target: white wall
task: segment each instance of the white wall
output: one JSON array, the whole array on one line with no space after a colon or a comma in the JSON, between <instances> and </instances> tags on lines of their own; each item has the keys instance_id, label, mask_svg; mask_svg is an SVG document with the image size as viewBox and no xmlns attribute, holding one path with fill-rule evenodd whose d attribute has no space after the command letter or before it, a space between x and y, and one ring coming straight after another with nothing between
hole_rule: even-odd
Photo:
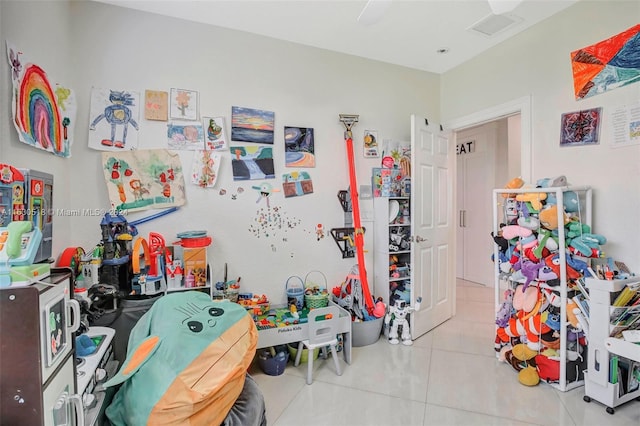
<instances>
[{"instance_id":1,"label":"white wall","mask_svg":"<svg viewBox=\"0 0 640 426\"><path fill-rule=\"evenodd\" d=\"M640 206L640 145L615 149L611 148L611 125L608 114L616 107L637 102L640 98L640 84L633 84L579 101L575 100L570 59L571 52L608 38L637 24L640 16L640 1L620 1L610 2L582 0L567 9L466 63L442 75L441 97L441 114L445 123L531 94L532 102L532 119L533 179L565 175L572 185L591 185L594 189L594 231L605 236L609 240L603 248L606 254L625 262L636 272L640 272L640 251L637 246L640 235L640 223L637 219ZM559 148L560 114L602 106L604 118L600 132L601 142L596 146Z\"/></svg>"},{"instance_id":2,"label":"white wall","mask_svg":"<svg viewBox=\"0 0 640 426\"><path fill-rule=\"evenodd\" d=\"M54 207L74 209L109 207L99 153L86 147L91 87L133 90L169 90L173 87L200 91L200 115L224 115L229 133L231 106L245 106L274 111L276 124L274 158L277 176L297 169L284 168L283 126L287 125L314 127L317 167L307 170L313 178L314 195L285 199L281 193L272 194L271 206L280 206L284 215L301 224L277 237L257 238L248 230L262 204L256 204L258 193L250 187L262 182L235 183L232 179L228 153L220 169L220 180L214 189L203 189L187 184L187 205L177 212L138 227L143 236L152 231L161 232L170 243L179 231L207 230L214 240L209 253L214 280L221 280L223 264L228 261L230 277L242 276L243 290L267 294L275 302L284 302L284 283L290 275L302 275L315 268L326 273L331 288L341 282L356 259L344 259L330 235L317 242L315 235L316 224L322 223L328 235L330 228L343 226L343 215L336 194L349 185L342 125L338 119L339 113L360 114L360 121L354 128L358 183L369 184L370 168L379 165L379 160L362 158L362 138L364 129L377 129L380 139L408 140L410 136L410 113L417 113L439 123L439 76L432 74L244 33L92 2L27 2L1 1L2 23L0 34L35 59L49 74L66 82L77 92L78 112L72 158L65 160L21 145L11 124L9 100L11 79L2 71L2 142L0 146L1 161L53 172L56 180ZM99 217L56 217L54 225L54 253L74 244L89 249L100 240ZM139 149L166 147L166 123L141 120ZM183 167L190 171L192 152L182 152ZM234 200L229 196L241 186L245 191ZM129 216L132 220L152 214L153 210ZM226 196L219 195L220 189L227 189Z\"/></svg>"}]
</instances>

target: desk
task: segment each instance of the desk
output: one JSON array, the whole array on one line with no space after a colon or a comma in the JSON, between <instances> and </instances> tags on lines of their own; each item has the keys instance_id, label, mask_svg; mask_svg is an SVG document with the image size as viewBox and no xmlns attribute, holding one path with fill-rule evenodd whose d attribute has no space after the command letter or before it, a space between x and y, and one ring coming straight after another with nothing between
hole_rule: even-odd
<instances>
[{"instance_id":1,"label":"desk","mask_svg":"<svg viewBox=\"0 0 640 426\"><path fill-rule=\"evenodd\" d=\"M257 349L297 342L308 338L308 323L301 323L288 326L258 330L258 340ZM352 334L351 336L352 322L351 315L341 307L337 305L340 311L339 320L339 331L343 336L343 351L344 359L347 364L351 364ZM330 301L330 304L335 304Z\"/></svg>"}]
</instances>

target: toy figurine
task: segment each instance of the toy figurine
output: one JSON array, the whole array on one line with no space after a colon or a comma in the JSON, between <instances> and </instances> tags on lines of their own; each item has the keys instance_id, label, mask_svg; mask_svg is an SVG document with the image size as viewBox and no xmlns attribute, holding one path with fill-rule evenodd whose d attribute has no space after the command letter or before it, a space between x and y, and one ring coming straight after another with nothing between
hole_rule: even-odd
<instances>
[{"instance_id":1,"label":"toy figurine","mask_svg":"<svg viewBox=\"0 0 640 426\"><path fill-rule=\"evenodd\" d=\"M401 299L396 299L390 303L389 308L384 320L385 326L389 326L389 343L394 345L399 343L398 334L398 330L399 326L402 326L402 333L401 337L403 345L412 345L413 343L411 336L409 323L406 317L412 312L419 311L422 298L419 296L416 300L415 307L411 307L407 302Z\"/></svg>"}]
</instances>

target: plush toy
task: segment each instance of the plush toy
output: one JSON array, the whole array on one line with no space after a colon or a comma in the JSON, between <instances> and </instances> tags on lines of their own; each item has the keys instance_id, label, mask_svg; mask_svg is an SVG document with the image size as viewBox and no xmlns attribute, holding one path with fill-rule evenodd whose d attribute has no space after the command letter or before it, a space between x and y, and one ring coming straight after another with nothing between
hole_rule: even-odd
<instances>
[{"instance_id":1,"label":"plush toy","mask_svg":"<svg viewBox=\"0 0 640 426\"><path fill-rule=\"evenodd\" d=\"M528 202L535 211L540 211L543 205L542 203L547 197L547 193L542 192L540 193L522 193L516 195L516 200L519 201Z\"/></svg>"},{"instance_id":2,"label":"plush toy","mask_svg":"<svg viewBox=\"0 0 640 426\"><path fill-rule=\"evenodd\" d=\"M557 187L563 187L568 185L566 177L563 174L554 178L545 178L539 179L536 183L536 187L544 188Z\"/></svg>"},{"instance_id":3,"label":"plush toy","mask_svg":"<svg viewBox=\"0 0 640 426\"><path fill-rule=\"evenodd\" d=\"M244 388L246 372L255 355L258 336L256 327L251 317L243 307L229 301L212 301L209 295L196 291L190 291L164 295L140 319L131 331L126 359L118 373L103 386L110 387L123 383L105 412L112 425L175 424L204 425L220 425Z\"/></svg>"},{"instance_id":4,"label":"plush toy","mask_svg":"<svg viewBox=\"0 0 640 426\"><path fill-rule=\"evenodd\" d=\"M545 260L546 265L550 267L557 276L560 277L560 260L559 253L553 253L546 257ZM582 277L582 275L577 271L571 267L568 262L566 265L566 275L567 279L574 280ZM570 256L565 256L565 259L569 257Z\"/></svg>"},{"instance_id":5,"label":"plush toy","mask_svg":"<svg viewBox=\"0 0 640 426\"><path fill-rule=\"evenodd\" d=\"M524 284L525 291L529 285L532 281L537 279L539 272L539 270L545 266L544 262L535 262L527 259L521 262L521 270L523 275L525 276L526 280Z\"/></svg>"},{"instance_id":6,"label":"plush toy","mask_svg":"<svg viewBox=\"0 0 640 426\"><path fill-rule=\"evenodd\" d=\"M568 213L573 213L578 212L580 208L578 195L573 191L564 191L563 194L563 203L564 211ZM549 193L546 202L547 205L556 205L557 203L556 197L555 193Z\"/></svg>"},{"instance_id":7,"label":"plush toy","mask_svg":"<svg viewBox=\"0 0 640 426\"><path fill-rule=\"evenodd\" d=\"M541 225L547 229L552 231L558 228L559 224L558 217L558 210L557 205L553 205L546 208L539 213L539 217ZM564 223L563 221L563 226L569 222L569 218L565 212L562 212Z\"/></svg>"},{"instance_id":8,"label":"plush toy","mask_svg":"<svg viewBox=\"0 0 640 426\"><path fill-rule=\"evenodd\" d=\"M600 257L604 254L600 250L600 246L606 243L606 239L603 235L589 233L585 233L571 240L570 244L570 248L573 248L573 253L583 257L591 258L592 257Z\"/></svg>"},{"instance_id":9,"label":"plush toy","mask_svg":"<svg viewBox=\"0 0 640 426\"><path fill-rule=\"evenodd\" d=\"M518 189L520 188L524 185L524 181L519 177L517 177L512 179L506 184L504 188L507 189ZM502 194L503 198L514 198L516 194Z\"/></svg>"},{"instance_id":10,"label":"plush toy","mask_svg":"<svg viewBox=\"0 0 640 426\"><path fill-rule=\"evenodd\" d=\"M511 240L515 238L520 238L527 237L532 235L533 231L530 229L525 228L518 225L507 225L501 228L501 233L504 238L508 240Z\"/></svg>"},{"instance_id":11,"label":"plush toy","mask_svg":"<svg viewBox=\"0 0 640 426\"><path fill-rule=\"evenodd\" d=\"M513 299L513 290L507 289L504 293L504 300L496 314L496 319L495 323L500 327L507 327L509 320L515 312L512 305Z\"/></svg>"}]
</instances>

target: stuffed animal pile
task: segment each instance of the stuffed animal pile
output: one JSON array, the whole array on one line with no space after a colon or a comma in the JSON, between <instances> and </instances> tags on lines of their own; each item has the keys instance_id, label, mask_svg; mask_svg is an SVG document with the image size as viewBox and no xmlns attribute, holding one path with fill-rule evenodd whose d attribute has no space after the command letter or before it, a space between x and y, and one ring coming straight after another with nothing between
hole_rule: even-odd
<instances>
[{"instance_id":1,"label":"stuffed animal pile","mask_svg":"<svg viewBox=\"0 0 640 426\"><path fill-rule=\"evenodd\" d=\"M504 221L497 235L491 235L499 250L498 262L501 278L510 283L496 315L497 330L494 349L500 354L500 360L507 362L517 371L520 383L532 387L542 380L549 383L558 382L560 378L560 342L563 337L567 343L567 356L566 381L570 382L583 379L583 371L586 367L586 321L572 298L580 293L576 282L585 276L590 276L588 262L589 258L600 257L604 255L600 247L607 242L604 236L592 233L589 226L581 222L579 197L576 192L568 190L563 192L563 209L559 212L555 193L535 190L547 188L568 187L565 176L538 180L527 193L504 194ZM565 253L567 288L567 309L561 310L560 281L560 267L561 263L558 230L563 227L565 235ZM504 185L506 189L524 188L525 184L519 177ZM567 331L565 337L560 335L561 311L567 314Z\"/></svg>"}]
</instances>

